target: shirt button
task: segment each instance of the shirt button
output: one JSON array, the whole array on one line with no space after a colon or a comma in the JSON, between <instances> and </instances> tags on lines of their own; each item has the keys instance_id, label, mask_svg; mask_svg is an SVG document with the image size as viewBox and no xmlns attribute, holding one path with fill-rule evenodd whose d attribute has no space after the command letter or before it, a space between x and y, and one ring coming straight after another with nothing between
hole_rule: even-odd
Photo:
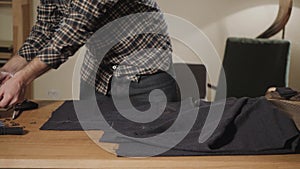
<instances>
[{"instance_id":1,"label":"shirt button","mask_svg":"<svg viewBox=\"0 0 300 169\"><path fill-rule=\"evenodd\" d=\"M117 68L117 66L115 65L111 67L113 68L111 69L116 70Z\"/></svg>"}]
</instances>

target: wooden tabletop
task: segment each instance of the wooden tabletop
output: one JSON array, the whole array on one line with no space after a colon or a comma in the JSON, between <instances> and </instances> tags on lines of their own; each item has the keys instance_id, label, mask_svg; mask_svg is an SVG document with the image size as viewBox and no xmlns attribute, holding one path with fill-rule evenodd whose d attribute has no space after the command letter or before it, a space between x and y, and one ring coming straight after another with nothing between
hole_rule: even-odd
<instances>
[{"instance_id":1,"label":"wooden tabletop","mask_svg":"<svg viewBox=\"0 0 300 169\"><path fill-rule=\"evenodd\" d=\"M40 108L36 110L24 112L15 122L26 127L27 134L20 136L4 135L0 136L0 167L3 168L102 168L104 169L119 168L127 169L142 168L199 168L237 169L241 168L245 169L256 168L272 169L276 168L289 169L295 169L300 168L300 155L285 155L263 156L224 156L184 157L160 157L138 158L127 158L117 157L113 154L106 151L91 140L84 131L42 131L38 129L45 123L52 113L62 102L39 101ZM114 149L116 145L110 144L103 145L108 149ZM97 132L96 134L101 135L98 130L90 132Z\"/></svg>"}]
</instances>

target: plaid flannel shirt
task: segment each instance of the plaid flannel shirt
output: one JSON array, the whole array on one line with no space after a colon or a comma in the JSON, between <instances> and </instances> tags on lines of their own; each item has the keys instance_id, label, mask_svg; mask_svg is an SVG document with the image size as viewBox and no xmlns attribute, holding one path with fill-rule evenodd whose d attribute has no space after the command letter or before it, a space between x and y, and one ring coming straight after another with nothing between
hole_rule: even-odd
<instances>
[{"instance_id":1,"label":"plaid flannel shirt","mask_svg":"<svg viewBox=\"0 0 300 169\"><path fill-rule=\"evenodd\" d=\"M113 21L117 19L131 14L143 12L155 12L160 13L158 6L153 0L41 0L38 10L37 20L29 36L21 48L19 49L18 54L29 61L36 57L51 67L56 69L78 50L82 45L86 44L95 32ZM135 35L134 31L129 31L130 33L116 44L107 52L103 58L99 59L102 47L105 46L100 37L94 36L98 39L89 45L87 43L87 50L81 72L81 78L96 89L99 93L107 94L112 76L121 77L123 76L132 81L138 81L139 75L153 74L160 70L167 71L172 61L172 49L170 39L167 34L149 33ZM166 25L161 15L153 15L163 25L157 26L161 29L166 29ZM151 27L153 23L144 22L132 20L130 24L140 25L142 22L144 27ZM142 50L152 49L154 48L158 51L162 50L164 52L138 52ZM123 23L122 27L130 29L132 27L125 25L128 23ZM118 30L110 30L116 33ZM111 37L107 37L105 41Z\"/></svg>"}]
</instances>

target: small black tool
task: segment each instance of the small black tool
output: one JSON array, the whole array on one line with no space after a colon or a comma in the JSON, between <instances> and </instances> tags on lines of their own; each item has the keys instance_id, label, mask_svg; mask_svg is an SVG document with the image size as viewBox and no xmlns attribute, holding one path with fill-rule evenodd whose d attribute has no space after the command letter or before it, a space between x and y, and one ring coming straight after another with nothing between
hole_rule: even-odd
<instances>
[{"instance_id":1,"label":"small black tool","mask_svg":"<svg viewBox=\"0 0 300 169\"><path fill-rule=\"evenodd\" d=\"M15 104L14 111L12 117L13 120L17 118L21 113L22 112L28 110L30 110L38 108L38 104L34 102L26 100L23 101L23 102L16 105Z\"/></svg>"},{"instance_id":2,"label":"small black tool","mask_svg":"<svg viewBox=\"0 0 300 169\"><path fill-rule=\"evenodd\" d=\"M0 135L23 135L24 133L24 131L22 127L9 127L5 126L4 122L0 120Z\"/></svg>"},{"instance_id":3,"label":"small black tool","mask_svg":"<svg viewBox=\"0 0 300 169\"><path fill-rule=\"evenodd\" d=\"M23 135L24 133L24 131L22 127L0 127L0 135Z\"/></svg>"}]
</instances>

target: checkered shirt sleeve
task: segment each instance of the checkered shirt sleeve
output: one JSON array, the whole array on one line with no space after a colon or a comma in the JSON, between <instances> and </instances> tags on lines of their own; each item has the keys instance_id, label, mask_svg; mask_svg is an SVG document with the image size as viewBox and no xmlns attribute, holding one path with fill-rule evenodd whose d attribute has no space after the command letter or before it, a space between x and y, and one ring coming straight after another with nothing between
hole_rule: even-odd
<instances>
[{"instance_id":1,"label":"checkered shirt sleeve","mask_svg":"<svg viewBox=\"0 0 300 169\"><path fill-rule=\"evenodd\" d=\"M96 29L96 25L95 23L105 11L106 0L73 0L68 3L59 2L59 0L42 0L38 10L38 20L33 28L30 35L18 53L29 61L36 57L37 57L48 65L53 68L58 68L63 63L68 60L68 57L73 55L86 41ZM62 8L63 5L67 5L69 8ZM68 16L64 16L62 12L66 12ZM64 11L58 10L61 8L66 10Z\"/></svg>"}]
</instances>

